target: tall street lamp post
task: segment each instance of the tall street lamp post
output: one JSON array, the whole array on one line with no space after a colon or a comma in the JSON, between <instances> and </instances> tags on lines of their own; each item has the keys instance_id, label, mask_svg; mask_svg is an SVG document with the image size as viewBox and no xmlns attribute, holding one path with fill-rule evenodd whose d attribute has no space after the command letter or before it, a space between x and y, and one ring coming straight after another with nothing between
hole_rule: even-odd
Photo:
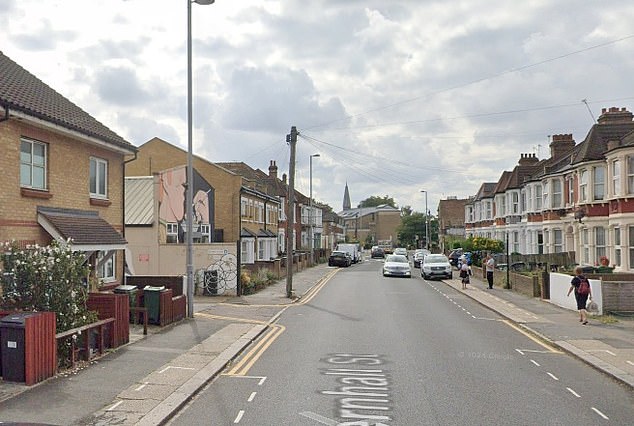
<instances>
[{"instance_id":1,"label":"tall street lamp post","mask_svg":"<svg viewBox=\"0 0 634 426\"><path fill-rule=\"evenodd\" d=\"M320 153L315 153L317 154L310 155L309 160L310 165L309 170L310 189L309 200L309 231L310 235L309 237L310 257L311 265L315 264L314 263L314 246L313 227L314 227L312 215L312 199L313 201L312 192L312 161L313 157L320 157Z\"/></svg>"},{"instance_id":2,"label":"tall street lamp post","mask_svg":"<svg viewBox=\"0 0 634 426\"><path fill-rule=\"evenodd\" d=\"M193 154L192 131L192 47L191 14L192 2L202 5L211 5L216 0L187 0L187 93L188 141L187 164L186 191L186 246L187 244L186 257L187 291L188 311L188 317L193 319L194 313L194 305L193 301L194 293L193 270L193 169L192 160Z\"/></svg>"},{"instance_id":3,"label":"tall street lamp post","mask_svg":"<svg viewBox=\"0 0 634 426\"><path fill-rule=\"evenodd\" d=\"M429 229L428 210L427 199L428 191L424 190L419 191L425 193L425 248L429 250Z\"/></svg>"}]
</instances>

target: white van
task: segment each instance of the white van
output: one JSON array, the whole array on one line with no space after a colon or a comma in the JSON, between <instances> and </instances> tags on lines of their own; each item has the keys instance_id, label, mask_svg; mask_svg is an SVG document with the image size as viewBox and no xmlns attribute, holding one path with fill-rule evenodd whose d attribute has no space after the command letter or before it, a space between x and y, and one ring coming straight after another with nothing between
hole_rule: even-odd
<instances>
[{"instance_id":1,"label":"white van","mask_svg":"<svg viewBox=\"0 0 634 426\"><path fill-rule=\"evenodd\" d=\"M337 250L346 252L350 254L353 263L357 263L362 260L361 259L361 252L358 244L342 243L341 243L337 245Z\"/></svg>"}]
</instances>

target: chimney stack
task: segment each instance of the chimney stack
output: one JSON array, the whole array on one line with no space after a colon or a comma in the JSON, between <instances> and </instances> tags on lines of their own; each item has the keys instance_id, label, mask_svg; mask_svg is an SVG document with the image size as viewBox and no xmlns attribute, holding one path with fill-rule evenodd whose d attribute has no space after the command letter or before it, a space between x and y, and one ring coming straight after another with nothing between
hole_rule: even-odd
<instances>
[{"instance_id":1,"label":"chimney stack","mask_svg":"<svg viewBox=\"0 0 634 426\"><path fill-rule=\"evenodd\" d=\"M524 153L526 154L522 154L518 163L520 166L531 165L535 164L539 161L535 154L533 153Z\"/></svg>"},{"instance_id":2,"label":"chimney stack","mask_svg":"<svg viewBox=\"0 0 634 426\"><path fill-rule=\"evenodd\" d=\"M552 141L550 144L551 158L555 159L559 158L574 148L575 144L572 134L559 134L555 135L552 135Z\"/></svg>"},{"instance_id":3,"label":"chimney stack","mask_svg":"<svg viewBox=\"0 0 634 426\"><path fill-rule=\"evenodd\" d=\"M601 124L627 123L631 123L633 119L633 114L624 107L619 109L618 107L612 107L608 109L603 108L601 114L598 119L598 123Z\"/></svg>"},{"instance_id":4,"label":"chimney stack","mask_svg":"<svg viewBox=\"0 0 634 426\"><path fill-rule=\"evenodd\" d=\"M285 172L283 175L282 173L282 181L285 185L287 182L287 176Z\"/></svg>"},{"instance_id":5,"label":"chimney stack","mask_svg":"<svg viewBox=\"0 0 634 426\"><path fill-rule=\"evenodd\" d=\"M269 176L273 178L277 179L277 173L278 169L274 160L272 160L270 161L269 172Z\"/></svg>"}]
</instances>

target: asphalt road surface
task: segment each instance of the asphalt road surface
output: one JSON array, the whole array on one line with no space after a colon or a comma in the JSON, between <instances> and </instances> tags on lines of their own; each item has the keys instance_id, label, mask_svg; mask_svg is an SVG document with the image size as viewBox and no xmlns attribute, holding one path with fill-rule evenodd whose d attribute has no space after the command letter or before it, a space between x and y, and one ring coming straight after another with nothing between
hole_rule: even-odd
<instances>
[{"instance_id":1,"label":"asphalt road surface","mask_svg":"<svg viewBox=\"0 0 634 426\"><path fill-rule=\"evenodd\" d=\"M440 281L423 281L416 268L411 279L381 277L379 261L370 260L340 271L314 296L286 309L275 325L224 372L195 397L169 424L176 425L486 425L563 425L634 424L634 397L631 391L581 362L548 346L525 334L497 315Z\"/></svg>"}]
</instances>

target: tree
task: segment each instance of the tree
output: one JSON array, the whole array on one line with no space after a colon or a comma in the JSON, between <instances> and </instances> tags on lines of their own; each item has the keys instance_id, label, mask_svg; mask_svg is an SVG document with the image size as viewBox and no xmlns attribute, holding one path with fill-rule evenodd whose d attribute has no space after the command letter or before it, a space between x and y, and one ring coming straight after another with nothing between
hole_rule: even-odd
<instances>
[{"instance_id":1,"label":"tree","mask_svg":"<svg viewBox=\"0 0 634 426\"><path fill-rule=\"evenodd\" d=\"M413 212L413 208L412 210L411 206L408 205L406 206L401 207L401 216L408 216L412 214Z\"/></svg>"},{"instance_id":2,"label":"tree","mask_svg":"<svg viewBox=\"0 0 634 426\"><path fill-rule=\"evenodd\" d=\"M401 223L397 228L397 235L400 245L405 246L416 246L418 240L423 240L425 236L425 216L421 213L415 212L401 218Z\"/></svg>"},{"instance_id":3,"label":"tree","mask_svg":"<svg viewBox=\"0 0 634 426\"><path fill-rule=\"evenodd\" d=\"M395 203L392 197L385 195L384 197L376 196L372 196L364 200L359 203L358 208L367 207L376 207L382 205L390 205L388 206L396 207Z\"/></svg>"}]
</instances>

